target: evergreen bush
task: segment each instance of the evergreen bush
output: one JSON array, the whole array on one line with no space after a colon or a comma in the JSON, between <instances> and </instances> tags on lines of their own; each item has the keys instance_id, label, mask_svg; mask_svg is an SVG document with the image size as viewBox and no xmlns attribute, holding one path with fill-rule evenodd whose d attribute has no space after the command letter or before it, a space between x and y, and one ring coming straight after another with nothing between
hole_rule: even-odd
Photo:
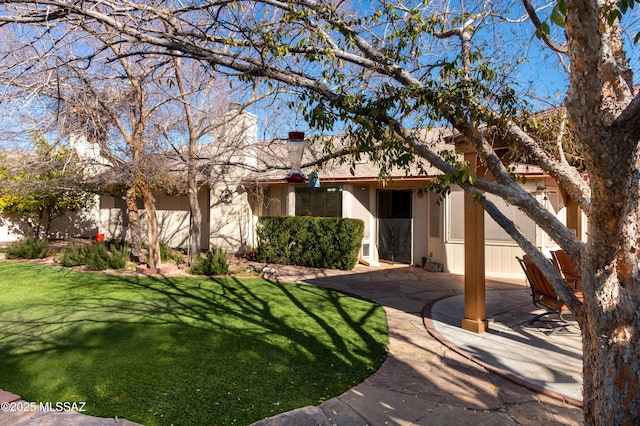
<instances>
[{"instance_id":1,"label":"evergreen bush","mask_svg":"<svg viewBox=\"0 0 640 426\"><path fill-rule=\"evenodd\" d=\"M77 246L74 239L69 239L67 246L60 254L59 260L62 266L69 267L73 267L83 265L85 265L87 260L87 249Z\"/></svg>"},{"instance_id":2,"label":"evergreen bush","mask_svg":"<svg viewBox=\"0 0 640 426\"><path fill-rule=\"evenodd\" d=\"M129 258L130 248L129 244L126 242L120 245L116 244L109 244L109 251L111 252L111 256L109 260L109 264L112 269L124 269Z\"/></svg>"},{"instance_id":3,"label":"evergreen bush","mask_svg":"<svg viewBox=\"0 0 640 426\"><path fill-rule=\"evenodd\" d=\"M287 264L323 268L351 270L357 262L364 231L364 222L360 219L308 217L260 217L257 233L258 237L257 260L264 263Z\"/></svg>"},{"instance_id":4,"label":"evergreen bush","mask_svg":"<svg viewBox=\"0 0 640 426\"><path fill-rule=\"evenodd\" d=\"M49 250L49 244L48 240L35 238L32 235L22 240L13 243L8 246L6 250L6 255L7 259L41 259L46 257Z\"/></svg>"},{"instance_id":5,"label":"evergreen bush","mask_svg":"<svg viewBox=\"0 0 640 426\"><path fill-rule=\"evenodd\" d=\"M114 237L116 238L112 238L107 241L106 242L106 246L110 248L111 250L114 246L116 249L122 249L126 244L126 246L130 246L128 242L121 237Z\"/></svg>"},{"instance_id":6,"label":"evergreen bush","mask_svg":"<svg viewBox=\"0 0 640 426\"><path fill-rule=\"evenodd\" d=\"M102 242L98 243L94 243L88 248L87 255L87 266L90 270L99 271L105 270L109 268L111 263L109 255L107 251L106 244Z\"/></svg>"},{"instance_id":7,"label":"evergreen bush","mask_svg":"<svg viewBox=\"0 0 640 426\"><path fill-rule=\"evenodd\" d=\"M161 261L164 262L172 259L173 255L172 250L168 243L162 241L159 243L160 247L160 253Z\"/></svg>"},{"instance_id":8,"label":"evergreen bush","mask_svg":"<svg viewBox=\"0 0 640 426\"><path fill-rule=\"evenodd\" d=\"M200 256L196 257L191 267L191 273L195 275L204 275L206 276L227 274L229 270L229 266L226 258L226 254L222 249L218 248L219 249L210 249L206 252L206 256L204 258Z\"/></svg>"},{"instance_id":9,"label":"evergreen bush","mask_svg":"<svg viewBox=\"0 0 640 426\"><path fill-rule=\"evenodd\" d=\"M181 252L172 252L171 258L174 262L178 266L186 263L186 256Z\"/></svg>"}]
</instances>

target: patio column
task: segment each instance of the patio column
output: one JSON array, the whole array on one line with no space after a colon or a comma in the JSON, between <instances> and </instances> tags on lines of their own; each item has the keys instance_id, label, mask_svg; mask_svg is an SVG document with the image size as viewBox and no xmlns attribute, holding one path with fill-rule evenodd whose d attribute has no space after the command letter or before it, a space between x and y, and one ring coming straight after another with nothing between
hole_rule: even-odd
<instances>
[{"instance_id":1,"label":"patio column","mask_svg":"<svg viewBox=\"0 0 640 426\"><path fill-rule=\"evenodd\" d=\"M486 319L485 290L485 249L484 226L484 211L480 204L471 196L465 192L464 199L464 245L465 269L464 316L461 325L463 329L479 333L486 332L488 328L488 323ZM466 152L464 156L466 161L471 165L471 172L475 177L477 173L477 156L475 152Z\"/></svg>"},{"instance_id":2,"label":"patio column","mask_svg":"<svg viewBox=\"0 0 640 426\"><path fill-rule=\"evenodd\" d=\"M580 239L582 239L582 223L581 210L577 202L567 195L565 199L566 199L566 206L567 210L566 215L566 224L568 228L575 230L575 235Z\"/></svg>"}]
</instances>

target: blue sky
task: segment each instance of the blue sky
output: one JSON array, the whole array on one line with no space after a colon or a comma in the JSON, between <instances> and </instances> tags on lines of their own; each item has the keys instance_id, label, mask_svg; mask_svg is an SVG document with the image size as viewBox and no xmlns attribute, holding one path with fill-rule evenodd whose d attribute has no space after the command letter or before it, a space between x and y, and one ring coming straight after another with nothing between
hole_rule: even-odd
<instances>
[{"instance_id":1,"label":"blue sky","mask_svg":"<svg viewBox=\"0 0 640 426\"><path fill-rule=\"evenodd\" d=\"M500 22L497 32L487 28L477 34L474 39L484 44L486 59L496 66L503 66L507 71L512 72L516 90L526 95L532 110L541 110L561 104L565 96L568 83L568 77L560 62L558 55L543 45L542 41L535 37L535 29L529 20L517 23ZM636 72L640 71L638 58L639 48L632 41L633 36L640 30L638 23L638 11L634 10L624 17L623 26L626 32L625 36L626 46L632 69ZM520 0L508 1L502 0L493 4L500 6L508 5L509 18L515 22L526 16ZM305 131L303 119L291 113L281 119L281 129L288 130L295 127ZM375 1L365 0L355 0L353 8L357 13L371 13L376 5ZM558 42L563 42L563 29L552 24L552 33ZM261 123L261 137L267 137L274 132ZM539 10L540 17L544 20L551 11L551 6ZM451 11L459 6L460 2L456 0L448 3ZM451 51L446 52L442 55L450 55ZM286 131L282 131L280 135L286 135ZM430 7L437 3L431 2ZM420 6L422 2L416 2Z\"/></svg>"},{"instance_id":2,"label":"blue sky","mask_svg":"<svg viewBox=\"0 0 640 426\"><path fill-rule=\"evenodd\" d=\"M529 21L515 24L501 23L499 32L484 30L476 36L476 40L484 44L487 60L497 65L502 65L509 71L513 71L513 78L522 93L531 88L532 109L538 110L557 105L562 102L567 87L567 77L559 65L558 57L548 49L543 48L541 41L534 37L534 29ZM268 101L248 109L259 117L259 138L286 137L287 132L294 129L308 131L307 127L300 115L288 110L282 104L279 110L270 109ZM376 3L370 0L355 0L352 7L357 13L366 13L372 11ZM625 16L624 24L629 26L627 41L638 31L637 17L633 15ZM627 42L632 68L638 72L638 46ZM519 0L513 0L510 18L515 20L524 16L524 11ZM449 2L450 10L458 7L460 2L454 0ZM500 0L496 3L499 7L508 4L511 0ZM554 26L553 30L561 36L561 29ZM452 50L440 52L444 55L452 55ZM419 0L415 0L417 5L423 5ZM432 57L439 53L434 51ZM544 13L550 12L548 7Z\"/></svg>"},{"instance_id":3,"label":"blue sky","mask_svg":"<svg viewBox=\"0 0 640 426\"><path fill-rule=\"evenodd\" d=\"M534 29L529 21L518 24L509 24L501 23L499 33L484 30L475 36L475 40L484 46L486 54L486 61L494 62L496 66L502 66L507 70L514 73L513 78L519 87L518 91L525 92L532 86L535 95L532 99L534 109L544 109L561 103L567 86L567 77L558 64L558 59L556 55L543 47L541 41L534 37ZM253 109L261 119L259 138L268 138L286 135L286 130L294 128L304 130L308 130L303 120L293 112L284 112L275 128L265 121L260 115L261 108ZM374 9L374 2L367 0L354 2L357 13L371 13ZM457 49L445 49L440 52L430 50L430 55L423 62L437 60L439 54L446 56L450 56L457 53ZM514 19L522 16L525 10L513 11ZM375 31L385 31L387 27L378 27Z\"/></svg>"}]
</instances>

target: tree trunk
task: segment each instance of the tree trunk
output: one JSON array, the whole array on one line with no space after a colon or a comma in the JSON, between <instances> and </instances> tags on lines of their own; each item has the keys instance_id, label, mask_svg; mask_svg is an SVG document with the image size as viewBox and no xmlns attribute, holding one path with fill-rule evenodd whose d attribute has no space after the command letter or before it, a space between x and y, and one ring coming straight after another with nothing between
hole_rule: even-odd
<instances>
[{"instance_id":1,"label":"tree trunk","mask_svg":"<svg viewBox=\"0 0 640 426\"><path fill-rule=\"evenodd\" d=\"M132 186L127 188L125 196L129 226L129 230L131 238L131 260L137 263L142 261L142 235L139 217L139 213L136 201L136 188Z\"/></svg>"},{"instance_id":2,"label":"tree trunk","mask_svg":"<svg viewBox=\"0 0 640 426\"><path fill-rule=\"evenodd\" d=\"M187 161L187 183L191 217L192 221L190 231L190 242L189 263L191 264L194 258L199 254L201 243L202 213L199 206L198 195L198 186L196 172L197 157L196 154L196 141L192 134L189 143L189 149Z\"/></svg>"},{"instance_id":3,"label":"tree trunk","mask_svg":"<svg viewBox=\"0 0 640 426\"><path fill-rule=\"evenodd\" d=\"M151 191L145 183L139 184L142 195L144 205L147 216L147 232L149 247L148 249L147 262L150 268L161 268L160 245L155 200Z\"/></svg>"},{"instance_id":4,"label":"tree trunk","mask_svg":"<svg viewBox=\"0 0 640 426\"><path fill-rule=\"evenodd\" d=\"M571 63L571 75L566 103L572 133L585 161L591 193L591 203L588 214L590 228L588 241L579 261L584 293L584 305L576 315L582 329L583 352L583 403L585 424L628 425L637 424L640 417L640 337L640 274L638 268L637 247L640 187L638 144L640 134L636 112L628 110L634 93L628 78L629 69L618 24L604 25L600 9L605 2L593 0L570 0L566 20L566 31Z\"/></svg>"},{"instance_id":5,"label":"tree trunk","mask_svg":"<svg viewBox=\"0 0 640 426\"><path fill-rule=\"evenodd\" d=\"M640 338L636 335L640 329L640 313L638 296L628 287L619 285L614 272L601 274L590 274L583 278L583 286L592 288L597 287L601 289L597 292L601 296L615 288L619 289L617 300L609 300L609 309L599 306L596 301L586 302L585 317L581 319L583 350L583 404L585 424L630 425L637 425L640 414L640 372L638 364L638 357L640 353Z\"/></svg>"},{"instance_id":6,"label":"tree trunk","mask_svg":"<svg viewBox=\"0 0 640 426\"><path fill-rule=\"evenodd\" d=\"M37 240L41 238L41 230L43 217L44 213L43 210L39 210L37 224L34 230L34 236Z\"/></svg>"},{"instance_id":7,"label":"tree trunk","mask_svg":"<svg viewBox=\"0 0 640 426\"><path fill-rule=\"evenodd\" d=\"M609 133L600 137L602 146L608 145L595 159L589 177L592 189L592 205L589 215L590 229L588 242L581 260L581 275L585 297L583 309L579 316L583 337L583 396L585 416L585 423L618 425L637 424L640 417L640 339L637 334L640 330L640 300L637 243L638 201L640 194L637 181L632 170L639 167L637 156L632 152L624 152L622 140ZM599 137L594 134L593 141Z\"/></svg>"},{"instance_id":8,"label":"tree trunk","mask_svg":"<svg viewBox=\"0 0 640 426\"><path fill-rule=\"evenodd\" d=\"M48 238L49 238L50 234L50 231L52 223L53 218L52 216L51 209L48 209L46 213L47 215L46 225L45 230L45 237Z\"/></svg>"},{"instance_id":9,"label":"tree trunk","mask_svg":"<svg viewBox=\"0 0 640 426\"><path fill-rule=\"evenodd\" d=\"M200 250L201 244L202 213L199 206L198 195L198 187L194 176L189 178L188 184L189 188L188 191L190 206L192 220L190 232L190 244L189 263L191 264L193 260Z\"/></svg>"}]
</instances>

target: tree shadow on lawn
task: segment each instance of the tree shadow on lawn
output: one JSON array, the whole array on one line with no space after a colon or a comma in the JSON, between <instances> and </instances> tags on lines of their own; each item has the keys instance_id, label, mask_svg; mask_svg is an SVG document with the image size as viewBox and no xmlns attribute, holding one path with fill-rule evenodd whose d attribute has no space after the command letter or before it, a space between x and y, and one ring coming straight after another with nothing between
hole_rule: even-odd
<instances>
[{"instance_id":1,"label":"tree shadow on lawn","mask_svg":"<svg viewBox=\"0 0 640 426\"><path fill-rule=\"evenodd\" d=\"M38 277L29 291L29 297L14 304L0 303L0 387L19 394L28 401L86 401L90 414L105 417L123 417L146 424L245 424L262 418L338 395L365 378L378 368L385 355L386 339L386 320L379 307L337 291L261 280L166 278L88 274L65 270L29 265L15 272ZM28 268L43 268L38 275Z\"/></svg>"}]
</instances>

